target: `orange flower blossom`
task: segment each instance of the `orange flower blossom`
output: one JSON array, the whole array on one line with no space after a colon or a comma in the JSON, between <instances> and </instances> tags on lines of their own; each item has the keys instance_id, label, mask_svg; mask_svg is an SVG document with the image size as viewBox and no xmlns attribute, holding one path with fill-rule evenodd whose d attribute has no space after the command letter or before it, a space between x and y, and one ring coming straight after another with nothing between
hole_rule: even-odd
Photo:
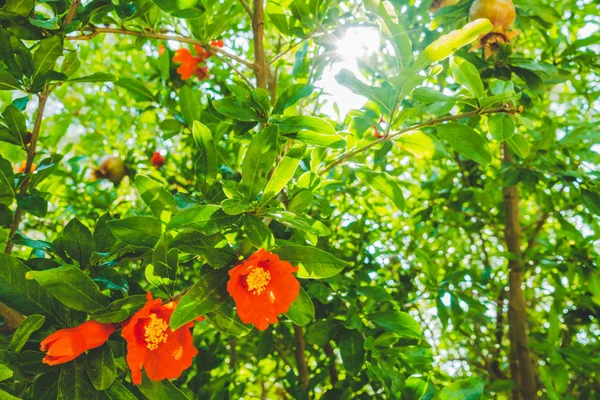
<instances>
[{"instance_id":1,"label":"orange flower blossom","mask_svg":"<svg viewBox=\"0 0 600 400\"><path fill-rule=\"evenodd\" d=\"M239 317L245 323L252 323L260 330L264 330L271 324L277 322L279 314L287 312L290 306L298 296L300 289L300 283L293 274L299 269L288 262L280 259L277 255L262 249L256 252L249 258L241 264L233 268L229 272L230 278L227 285L228 292L234 299Z\"/></svg>"},{"instance_id":2,"label":"orange flower blossom","mask_svg":"<svg viewBox=\"0 0 600 400\"><path fill-rule=\"evenodd\" d=\"M161 299L152 299L151 293L147 291L147 301L143 308L138 311L128 320L124 323L121 334L127 343L127 352L126 361L131 371L133 383L137 385L142 382L142 367L150 379L155 381L178 378L184 370L192 366L192 359L199 353L194 346L191 332L194 322L189 323L173 332L169 325L171 316L178 302L173 301L163 305ZM196 320L202 321L205 317L200 317Z\"/></svg>"},{"instance_id":3,"label":"orange flower blossom","mask_svg":"<svg viewBox=\"0 0 600 400\"><path fill-rule=\"evenodd\" d=\"M154 167L158 169L165 165L165 158L157 151L155 151L152 156L151 159L151 163Z\"/></svg>"},{"instance_id":4,"label":"orange flower blossom","mask_svg":"<svg viewBox=\"0 0 600 400\"><path fill-rule=\"evenodd\" d=\"M96 348L104 344L115 329L114 324L107 324L89 320L76 327L72 328L61 329L50 335L41 342L40 346L40 350L47 353L42 361L49 365L53 365L62 364L73 360L88 350Z\"/></svg>"},{"instance_id":5,"label":"orange flower blossom","mask_svg":"<svg viewBox=\"0 0 600 400\"><path fill-rule=\"evenodd\" d=\"M188 80L192 75L196 75L200 79L204 79L208 77L208 68L205 66L200 66L200 64L210 57L211 53L200 46L194 44L194 49L197 55L197 56L192 55L189 49L181 48L175 51L175 56L173 57L173 61L181 64L177 70L180 75L182 80ZM215 40L210 42L211 46L223 48L223 40Z\"/></svg>"}]
</instances>

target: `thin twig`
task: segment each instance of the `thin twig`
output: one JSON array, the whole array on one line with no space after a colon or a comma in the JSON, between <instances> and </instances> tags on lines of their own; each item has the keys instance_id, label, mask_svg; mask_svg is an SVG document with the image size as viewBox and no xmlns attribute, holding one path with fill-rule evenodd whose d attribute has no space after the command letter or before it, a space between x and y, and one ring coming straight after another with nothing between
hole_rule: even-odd
<instances>
[{"instance_id":1,"label":"thin twig","mask_svg":"<svg viewBox=\"0 0 600 400\"><path fill-rule=\"evenodd\" d=\"M127 35L141 37L163 40L168 40L197 45L207 47L212 53L218 53L239 63L244 65L249 68L254 69L254 64L244 59L221 48L211 45L207 45L201 41L196 39L174 35L152 32L146 32L134 31L126 29L112 28L107 28L91 26L82 29L83 32L90 32L89 34L85 34L72 36L66 36L65 39L70 40L89 40L101 33L106 33Z\"/></svg>"},{"instance_id":2,"label":"thin twig","mask_svg":"<svg viewBox=\"0 0 600 400\"><path fill-rule=\"evenodd\" d=\"M70 24L73 20L75 16L77 9L81 2L81 0L73 0L70 6L66 16L63 23L63 26L66 26Z\"/></svg>"},{"instance_id":3,"label":"thin twig","mask_svg":"<svg viewBox=\"0 0 600 400\"><path fill-rule=\"evenodd\" d=\"M275 62L299 45L312 38L318 33L315 31L305 37L299 41L295 42L292 44L286 49L277 55L266 64L270 65Z\"/></svg>"},{"instance_id":4,"label":"thin twig","mask_svg":"<svg viewBox=\"0 0 600 400\"><path fill-rule=\"evenodd\" d=\"M218 59L223 62L230 68L251 87L254 86L250 79L243 74L243 73L224 57L223 57L218 54L214 54L214 56Z\"/></svg>"},{"instance_id":5,"label":"thin twig","mask_svg":"<svg viewBox=\"0 0 600 400\"><path fill-rule=\"evenodd\" d=\"M244 0L239 0L242 5L251 19L253 18L253 12L249 4Z\"/></svg>"},{"instance_id":6,"label":"thin twig","mask_svg":"<svg viewBox=\"0 0 600 400\"><path fill-rule=\"evenodd\" d=\"M373 141L359 148L341 155L322 170L316 173L320 175L324 174L352 157L365 151L379 144L396 139L398 137L407 132L417 129L442 123L443 122L485 114L503 113L512 114L521 112L521 108L507 108L501 107L499 108L482 109L445 117L438 118L403 129Z\"/></svg>"},{"instance_id":7,"label":"thin twig","mask_svg":"<svg viewBox=\"0 0 600 400\"><path fill-rule=\"evenodd\" d=\"M535 226L535 228L533 232L528 241L524 254L528 254L528 252L532 249L536 239L550 215L551 214L547 212L542 215L538 220Z\"/></svg>"},{"instance_id":8,"label":"thin twig","mask_svg":"<svg viewBox=\"0 0 600 400\"><path fill-rule=\"evenodd\" d=\"M45 91L38 95L38 108L34 123L30 142L27 147L26 165L23 173L26 177L19 190L19 194L26 194L30 180L29 174L31 173L33 163L36 153L36 148L39 135L45 107L49 94L50 93ZM12 239L19 227L23 213L21 208L17 207L10 229L9 238L4 251L7 254L11 254L13 247L13 243Z\"/></svg>"}]
</instances>

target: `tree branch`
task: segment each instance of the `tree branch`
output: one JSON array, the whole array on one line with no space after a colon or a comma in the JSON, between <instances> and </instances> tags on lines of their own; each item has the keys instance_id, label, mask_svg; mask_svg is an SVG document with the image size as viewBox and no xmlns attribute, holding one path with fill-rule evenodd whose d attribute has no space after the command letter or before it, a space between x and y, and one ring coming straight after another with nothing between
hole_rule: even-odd
<instances>
[{"instance_id":1,"label":"tree branch","mask_svg":"<svg viewBox=\"0 0 600 400\"><path fill-rule=\"evenodd\" d=\"M191 38L168 34L153 32L142 32L125 29L97 27L93 26L82 28L83 32L91 32L87 34L72 36L66 36L65 39L70 40L89 40L101 33L105 33L118 34L141 37L163 40L168 40L191 44L199 45L209 49L211 52L220 54L237 62L244 65L249 68L254 69L254 64L244 59L221 48L203 43L199 40Z\"/></svg>"},{"instance_id":2,"label":"tree branch","mask_svg":"<svg viewBox=\"0 0 600 400\"><path fill-rule=\"evenodd\" d=\"M307 364L305 358L305 344L303 332L301 327L293 324L295 343L295 349L294 353L297 367L299 380L303 391L305 391L309 384L309 377Z\"/></svg>"},{"instance_id":3,"label":"tree branch","mask_svg":"<svg viewBox=\"0 0 600 400\"><path fill-rule=\"evenodd\" d=\"M413 130L438 124L444 122L485 114L503 113L512 114L518 113L522 111L521 108L510 108L500 107L498 108L481 109L459 114L438 118L422 123L417 124L412 126L382 137L352 151L343 154L333 161L322 170L316 173L320 175L327 173L338 165L343 163L350 158L384 142L393 140L405 133Z\"/></svg>"},{"instance_id":4,"label":"tree branch","mask_svg":"<svg viewBox=\"0 0 600 400\"><path fill-rule=\"evenodd\" d=\"M33 163L36 153L36 149L44 111L49 94L49 92L45 91L38 95L38 108L34 123L30 142L27 147L26 151L27 151L26 163L24 173L26 177L19 190L19 194L25 194L29 186L30 178L29 174L31 173ZM17 207L10 229L9 238L4 251L7 254L11 254L13 247L13 243L12 239L19 227L22 216L22 209Z\"/></svg>"},{"instance_id":5,"label":"tree branch","mask_svg":"<svg viewBox=\"0 0 600 400\"><path fill-rule=\"evenodd\" d=\"M63 26L66 26L70 24L73 20L75 16L77 9L81 2L81 0L73 0L70 6L63 23Z\"/></svg>"},{"instance_id":6,"label":"tree branch","mask_svg":"<svg viewBox=\"0 0 600 400\"><path fill-rule=\"evenodd\" d=\"M528 254L528 252L532 249L536 239L541 231L543 227L550 215L550 213L546 212L539 218L535 226L535 228L530 237L528 241L527 246L524 252L524 254Z\"/></svg>"},{"instance_id":7,"label":"tree branch","mask_svg":"<svg viewBox=\"0 0 600 400\"><path fill-rule=\"evenodd\" d=\"M239 0L242 5L249 16L252 20L254 17L253 12L250 6L246 1L247 0Z\"/></svg>"},{"instance_id":8,"label":"tree branch","mask_svg":"<svg viewBox=\"0 0 600 400\"><path fill-rule=\"evenodd\" d=\"M268 76L264 45L264 0L254 0L254 9L252 21L252 25L254 49L254 70L258 87L267 90L267 78Z\"/></svg>"},{"instance_id":9,"label":"tree branch","mask_svg":"<svg viewBox=\"0 0 600 400\"><path fill-rule=\"evenodd\" d=\"M272 59L268 62L268 66L272 64L281 58L292 50L299 45L312 38L316 35L317 32L312 32L312 33L308 35L299 41L296 42L292 44L286 49L280 53L278 54Z\"/></svg>"},{"instance_id":10,"label":"tree branch","mask_svg":"<svg viewBox=\"0 0 600 400\"><path fill-rule=\"evenodd\" d=\"M336 364L336 358L334 353L333 348L330 342L327 342L324 347L324 353L330 358L328 367L331 386L335 387L339 379Z\"/></svg>"}]
</instances>

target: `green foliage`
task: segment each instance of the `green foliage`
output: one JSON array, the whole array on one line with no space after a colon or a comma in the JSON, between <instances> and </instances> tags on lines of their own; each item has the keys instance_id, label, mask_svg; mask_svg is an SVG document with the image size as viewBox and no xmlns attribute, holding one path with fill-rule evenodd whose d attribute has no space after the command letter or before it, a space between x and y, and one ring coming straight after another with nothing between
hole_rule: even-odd
<instances>
[{"instance_id":1,"label":"green foliage","mask_svg":"<svg viewBox=\"0 0 600 400\"><path fill-rule=\"evenodd\" d=\"M598 139L598 23L596 2L516 1L516 38L484 50L475 49L488 32L499 33L486 18L468 22L470 0L429 12L432 1L394 1L266 0L264 14L254 8L262 2L137 0L129 2L4 0L0 4L0 246L0 310L3 326L0 347L0 398L63 399L313 398L318 399L480 399L534 396L553 399L598 398L600 291L600 199ZM173 330L190 325L198 355L178 379L132 384L120 326L146 304L146 292L176 307L168 324ZM229 271L261 248L296 266L301 289L287 311L262 332L242 322L228 289ZM44 365L39 343L57 329L74 327L89 319L117 327L110 339L66 364ZM105 159L117 156L124 161L123 182L108 182ZM534 385L517 385L524 373L512 357L530 354ZM514 315L517 288L522 288L524 320ZM513 348L521 325L528 345ZM190 65L181 65L182 50L190 50ZM186 67L193 69L190 79L181 78Z\"/></svg>"}]
</instances>

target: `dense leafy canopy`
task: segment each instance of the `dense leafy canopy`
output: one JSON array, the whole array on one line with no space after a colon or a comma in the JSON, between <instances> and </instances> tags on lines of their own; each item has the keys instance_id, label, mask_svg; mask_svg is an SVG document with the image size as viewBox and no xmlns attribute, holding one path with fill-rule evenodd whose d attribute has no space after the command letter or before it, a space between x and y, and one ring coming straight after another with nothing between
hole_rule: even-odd
<instances>
[{"instance_id":1,"label":"dense leafy canopy","mask_svg":"<svg viewBox=\"0 0 600 400\"><path fill-rule=\"evenodd\" d=\"M4 329L0 351L0 397L37 399L324 398L460 399L509 398L591 399L600 397L600 203L599 164L600 7L594 0L515 1L517 37L471 52L494 27L487 19L468 20L472 0L445 1L221 0L42 1L0 0L0 247L0 309ZM207 318L193 326L193 342L199 353L190 368L174 381L143 378L140 386L132 383L121 326L144 306L147 290L157 298L179 302L160 332L187 326L202 315ZM298 267L299 295L277 322L262 332L241 321L227 289L228 272L261 248ZM76 327L88 319L117 326L109 341L68 363L51 367L43 363L39 342L58 329ZM355 43L356 57L341 51L348 39L377 32L367 52ZM343 106L351 96L362 103L347 113ZM341 85L340 98L328 93Z\"/></svg>"}]
</instances>

